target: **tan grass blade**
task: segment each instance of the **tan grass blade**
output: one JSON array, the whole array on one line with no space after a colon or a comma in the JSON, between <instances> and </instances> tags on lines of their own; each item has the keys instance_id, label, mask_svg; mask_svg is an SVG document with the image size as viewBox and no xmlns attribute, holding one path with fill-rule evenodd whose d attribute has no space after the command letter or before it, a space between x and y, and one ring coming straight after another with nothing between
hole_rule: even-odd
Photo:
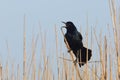
<instances>
[{"instance_id":1,"label":"tan grass blade","mask_svg":"<svg viewBox=\"0 0 120 80\"><path fill-rule=\"evenodd\" d=\"M0 63L0 80L2 80L2 65Z\"/></svg>"},{"instance_id":2,"label":"tan grass blade","mask_svg":"<svg viewBox=\"0 0 120 80\"><path fill-rule=\"evenodd\" d=\"M27 80L26 77L26 16L24 14L24 34L23 35L24 37L23 40L24 38L23 43L23 80Z\"/></svg>"}]
</instances>

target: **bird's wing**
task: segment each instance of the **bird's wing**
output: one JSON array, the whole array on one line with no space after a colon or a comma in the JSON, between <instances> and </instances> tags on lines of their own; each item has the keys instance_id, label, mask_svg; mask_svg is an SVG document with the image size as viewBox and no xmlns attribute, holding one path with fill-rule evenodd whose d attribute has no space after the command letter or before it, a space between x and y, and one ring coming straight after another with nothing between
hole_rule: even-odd
<instances>
[{"instance_id":1,"label":"bird's wing","mask_svg":"<svg viewBox=\"0 0 120 80\"><path fill-rule=\"evenodd\" d=\"M68 43L70 48L73 49L74 45L74 41L75 42L72 35L68 33L67 34L66 32L65 37ZM64 41L66 44L65 38Z\"/></svg>"},{"instance_id":2,"label":"bird's wing","mask_svg":"<svg viewBox=\"0 0 120 80\"><path fill-rule=\"evenodd\" d=\"M83 47L82 38L82 36L80 37L81 34L77 32L76 33L72 35L72 34L69 33L65 34L65 36L69 45L72 50L77 50Z\"/></svg>"},{"instance_id":3,"label":"bird's wing","mask_svg":"<svg viewBox=\"0 0 120 80\"><path fill-rule=\"evenodd\" d=\"M71 41L71 36L69 34L65 34L65 37L68 43L72 42ZM64 38L64 41L66 44L65 40Z\"/></svg>"}]
</instances>

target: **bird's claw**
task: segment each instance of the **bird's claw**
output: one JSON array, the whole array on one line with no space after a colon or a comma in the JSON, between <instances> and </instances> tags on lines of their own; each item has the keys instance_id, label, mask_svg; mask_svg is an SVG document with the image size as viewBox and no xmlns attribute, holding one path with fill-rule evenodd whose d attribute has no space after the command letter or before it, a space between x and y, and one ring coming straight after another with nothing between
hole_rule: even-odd
<instances>
[{"instance_id":1,"label":"bird's claw","mask_svg":"<svg viewBox=\"0 0 120 80\"><path fill-rule=\"evenodd\" d=\"M69 54L72 50L70 49L68 50Z\"/></svg>"}]
</instances>

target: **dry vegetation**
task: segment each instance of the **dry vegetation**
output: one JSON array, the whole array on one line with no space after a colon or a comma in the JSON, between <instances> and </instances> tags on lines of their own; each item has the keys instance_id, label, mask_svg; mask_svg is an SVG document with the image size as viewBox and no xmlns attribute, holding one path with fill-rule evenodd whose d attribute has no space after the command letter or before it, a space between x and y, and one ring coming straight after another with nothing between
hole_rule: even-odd
<instances>
[{"instance_id":1,"label":"dry vegetation","mask_svg":"<svg viewBox=\"0 0 120 80\"><path fill-rule=\"evenodd\" d=\"M94 42L97 42L97 46L92 42L90 43L92 43L91 48L93 49L97 47L98 47L98 51L95 51L99 54L97 55L100 55L97 61L93 59L86 64L85 66L80 69L78 65L71 62L75 59L74 58L71 51L70 56L69 56L66 57L63 53L61 43L58 38L58 34L57 29L55 26L56 47L53 49L56 55L55 56L56 61L56 65L55 67L53 59L48 57L47 54L46 48L47 44L46 43L46 39L45 35L42 34L42 31L40 31L40 33L36 38L33 36L32 44L31 57L29 56L27 56L26 45L26 33L25 19L24 22L24 34L23 59L23 68L20 67L20 65L19 63L15 69L14 63L11 64L12 67L10 71L10 69L8 63L9 62L6 62L6 66L4 69L1 64L0 67L0 80L120 80L120 13L120 8L117 8L114 0L109 0L109 5L112 22L112 26L110 27L108 24L108 28L112 28L114 39L111 39L110 32L110 34L103 36L102 35L101 37L102 33L98 34L100 35L100 37L98 37L94 29L93 30L91 40L92 41L92 37L96 38ZM36 61L36 47L38 40L38 36L41 40L41 46L42 44L40 55L41 53L40 60L41 61ZM88 36L86 33L87 42L86 40L86 45L88 45ZM62 56L62 58L58 58L61 56ZM94 52L93 55L96 55ZM112 46L112 42L114 43ZM70 47L68 46L67 46L68 48Z\"/></svg>"}]
</instances>

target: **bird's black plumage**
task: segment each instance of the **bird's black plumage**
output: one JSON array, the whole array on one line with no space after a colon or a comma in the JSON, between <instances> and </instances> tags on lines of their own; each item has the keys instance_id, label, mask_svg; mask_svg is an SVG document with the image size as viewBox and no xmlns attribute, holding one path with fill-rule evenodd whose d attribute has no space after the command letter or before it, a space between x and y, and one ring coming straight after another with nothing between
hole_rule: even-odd
<instances>
[{"instance_id":1,"label":"bird's black plumage","mask_svg":"<svg viewBox=\"0 0 120 80\"><path fill-rule=\"evenodd\" d=\"M87 61L89 61L92 55L92 51L91 50L84 47L82 41L83 38L82 37L81 33L77 31L77 29L73 23L69 21L65 23L66 22L64 22L66 26L64 27L68 30L67 31L65 35L65 37L70 47L70 48L73 52L76 57L76 61L80 62L79 63L80 68L83 64L84 65ZM87 53L88 51L88 55L87 57Z\"/></svg>"}]
</instances>

